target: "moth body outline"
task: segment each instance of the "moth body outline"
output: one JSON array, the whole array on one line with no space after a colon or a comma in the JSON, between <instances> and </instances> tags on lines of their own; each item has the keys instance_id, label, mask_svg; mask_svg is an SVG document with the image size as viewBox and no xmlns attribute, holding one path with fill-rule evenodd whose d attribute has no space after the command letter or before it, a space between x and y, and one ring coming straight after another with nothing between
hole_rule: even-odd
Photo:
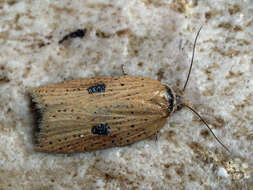
<instances>
[{"instance_id":1,"label":"moth body outline","mask_svg":"<svg viewBox=\"0 0 253 190\"><path fill-rule=\"evenodd\" d=\"M44 152L66 153L73 152L80 152L107 148L117 146L125 146L141 140L153 135L163 127L166 122L168 117L177 109L176 95L173 90L166 85L154 79L144 77L125 75L120 76L76 79L70 81L65 81L61 83L45 85L38 88L31 88L30 92L35 109L40 113L38 120L38 125L39 131L36 135L36 150ZM105 84L107 90L102 92L90 93L89 89L96 87L101 84Z\"/></svg>"}]
</instances>

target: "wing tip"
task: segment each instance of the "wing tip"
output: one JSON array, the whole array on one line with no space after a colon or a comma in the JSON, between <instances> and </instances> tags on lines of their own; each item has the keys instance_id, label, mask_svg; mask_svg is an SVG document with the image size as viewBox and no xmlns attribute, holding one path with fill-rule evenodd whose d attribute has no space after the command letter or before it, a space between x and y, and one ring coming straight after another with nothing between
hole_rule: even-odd
<instances>
[{"instance_id":1,"label":"wing tip","mask_svg":"<svg viewBox=\"0 0 253 190\"><path fill-rule=\"evenodd\" d=\"M36 88L30 88L28 91L29 94L31 98L31 102L30 105L33 118L33 141L35 146L35 150L41 152L46 152L39 146L41 145L40 138L41 135L44 130L45 116L46 107L42 102L41 98L40 97L34 90Z\"/></svg>"}]
</instances>

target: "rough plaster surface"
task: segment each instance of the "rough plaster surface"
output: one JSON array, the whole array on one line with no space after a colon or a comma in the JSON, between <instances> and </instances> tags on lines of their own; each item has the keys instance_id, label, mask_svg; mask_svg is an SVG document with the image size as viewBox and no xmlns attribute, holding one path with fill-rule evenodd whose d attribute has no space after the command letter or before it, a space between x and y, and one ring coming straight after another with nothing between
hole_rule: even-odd
<instances>
[{"instance_id":1,"label":"rough plaster surface","mask_svg":"<svg viewBox=\"0 0 253 190\"><path fill-rule=\"evenodd\" d=\"M252 169L253 161L253 44L253 0L210 1L167 0L114 0L109 1L97 0L82 1L74 0L49 1L13 0L1 0L0 6L0 189L146 189L199 189L203 190L220 189L253 189ZM160 132L158 140L150 138L130 146L70 155L57 155L34 152L33 147L33 121L27 88L74 78L108 75L121 75L121 65L124 64L128 74L147 76L158 79L174 88L182 89L189 66L194 38L201 24L203 27L196 48L196 55L190 82L185 94L186 98L191 101L192 105L212 127L216 135L228 146L232 153L226 152L214 139L197 117L188 110L184 109L174 114ZM67 34L81 28L86 28L87 32L84 38L69 39L59 45L58 41Z\"/></svg>"}]
</instances>

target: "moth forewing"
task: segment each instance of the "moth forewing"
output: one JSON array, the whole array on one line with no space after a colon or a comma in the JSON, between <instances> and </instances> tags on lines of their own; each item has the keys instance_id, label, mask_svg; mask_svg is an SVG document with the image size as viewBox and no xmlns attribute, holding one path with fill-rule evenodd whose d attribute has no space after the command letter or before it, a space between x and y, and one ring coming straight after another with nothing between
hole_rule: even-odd
<instances>
[{"instance_id":1,"label":"moth forewing","mask_svg":"<svg viewBox=\"0 0 253 190\"><path fill-rule=\"evenodd\" d=\"M153 79L142 77L123 75L125 76L92 78L86 78L63 82L30 89L30 93L37 108L41 114L39 121L40 130L37 135L37 141L36 150L47 152L60 152L64 153L71 152L81 152L118 146L124 146L146 138L157 132L165 123L170 113L169 108L171 103L168 99L167 87L163 84Z\"/></svg>"}]
</instances>

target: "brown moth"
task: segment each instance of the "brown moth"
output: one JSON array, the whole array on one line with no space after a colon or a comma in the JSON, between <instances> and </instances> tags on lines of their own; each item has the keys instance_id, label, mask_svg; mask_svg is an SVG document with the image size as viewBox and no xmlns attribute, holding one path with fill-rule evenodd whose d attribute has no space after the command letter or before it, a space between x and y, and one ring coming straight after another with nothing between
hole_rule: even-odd
<instances>
[{"instance_id":1,"label":"brown moth","mask_svg":"<svg viewBox=\"0 0 253 190\"><path fill-rule=\"evenodd\" d=\"M177 95L170 87L156 80L144 77L136 76L123 75L121 76L107 77L85 78L77 79L60 83L47 85L36 88L31 88L29 91L37 113L39 114L37 123L38 127L38 131L36 134L36 145L35 150L45 152L61 153L82 152L118 146L125 146L141 140L151 136L161 129L171 114L183 106L186 106L199 116L198 114L187 105L181 102L181 96ZM193 60L196 41L200 31L199 29L194 44L192 60ZM201 118L218 141L226 148L217 138L203 119ZM187 79L188 82L190 70Z\"/></svg>"}]
</instances>

